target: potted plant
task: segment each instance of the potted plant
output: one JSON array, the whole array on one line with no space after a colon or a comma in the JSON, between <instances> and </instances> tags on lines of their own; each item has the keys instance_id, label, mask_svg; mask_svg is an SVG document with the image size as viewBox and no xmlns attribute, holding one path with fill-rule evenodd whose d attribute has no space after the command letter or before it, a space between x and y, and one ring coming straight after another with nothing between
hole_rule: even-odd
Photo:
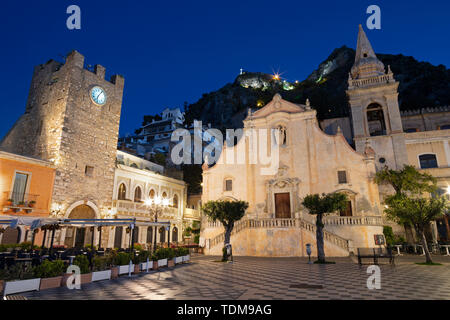
<instances>
[{"instance_id":1,"label":"potted plant","mask_svg":"<svg viewBox=\"0 0 450 320\"><path fill-rule=\"evenodd\" d=\"M142 250L144 251L140 251L137 257L137 262L140 269L141 270L143 271L148 269L152 269L152 265L153 265L151 262L150 252L148 251ZM148 265L147 267L147 263L148 261Z\"/></svg>"},{"instance_id":2,"label":"potted plant","mask_svg":"<svg viewBox=\"0 0 450 320\"><path fill-rule=\"evenodd\" d=\"M28 206L29 208L33 208L36 203L37 202L33 200L28 202Z\"/></svg>"},{"instance_id":3,"label":"potted plant","mask_svg":"<svg viewBox=\"0 0 450 320\"><path fill-rule=\"evenodd\" d=\"M8 269L3 271L1 277L4 280L3 285L3 294L6 295L30 291L38 291L40 286L41 278L34 278L34 268L28 265L23 266L19 264L16 264Z\"/></svg>"},{"instance_id":4,"label":"potted plant","mask_svg":"<svg viewBox=\"0 0 450 320\"><path fill-rule=\"evenodd\" d=\"M175 251L175 255L174 262L175 264L179 264L183 262L183 258L182 256L183 252L182 248L176 248Z\"/></svg>"},{"instance_id":5,"label":"potted plant","mask_svg":"<svg viewBox=\"0 0 450 320\"><path fill-rule=\"evenodd\" d=\"M44 260L40 265L36 267L34 271L36 278L41 278L40 285L40 290L44 290L47 289L61 287L62 277L65 267L63 260L48 261L50 260Z\"/></svg>"},{"instance_id":6,"label":"potted plant","mask_svg":"<svg viewBox=\"0 0 450 320\"><path fill-rule=\"evenodd\" d=\"M110 269L109 268L111 264L111 258L108 256L95 256L93 260L93 265L92 282L111 279L112 270Z\"/></svg>"},{"instance_id":7,"label":"potted plant","mask_svg":"<svg viewBox=\"0 0 450 320\"><path fill-rule=\"evenodd\" d=\"M25 202L23 201L21 201L18 203L18 207L22 208L23 207L25 206Z\"/></svg>"},{"instance_id":8,"label":"potted plant","mask_svg":"<svg viewBox=\"0 0 450 320\"><path fill-rule=\"evenodd\" d=\"M134 265L132 263L130 267L131 256L129 253L123 252L119 252L114 258L114 265L119 267L118 268L118 274L120 275L129 273L131 267L131 271L135 270L134 269Z\"/></svg>"},{"instance_id":9,"label":"potted plant","mask_svg":"<svg viewBox=\"0 0 450 320\"><path fill-rule=\"evenodd\" d=\"M7 199L6 204L6 206L13 206L13 204L14 200L12 199Z\"/></svg>"}]
</instances>

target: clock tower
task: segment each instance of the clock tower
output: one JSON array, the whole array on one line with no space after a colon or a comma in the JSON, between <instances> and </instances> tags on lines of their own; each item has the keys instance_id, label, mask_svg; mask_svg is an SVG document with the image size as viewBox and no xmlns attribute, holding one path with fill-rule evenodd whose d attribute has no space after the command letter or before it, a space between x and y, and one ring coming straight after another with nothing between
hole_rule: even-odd
<instances>
[{"instance_id":1,"label":"clock tower","mask_svg":"<svg viewBox=\"0 0 450 320\"><path fill-rule=\"evenodd\" d=\"M51 161L56 166L56 174L52 204L60 209L60 216L83 218L100 218L111 206L117 144L124 84L123 76L113 75L110 81L105 80L105 68L99 65L95 66L93 72L84 68L84 57L74 50L67 57L64 64L51 60L35 68L25 112L0 142L0 148L10 152Z\"/></svg>"}]
</instances>

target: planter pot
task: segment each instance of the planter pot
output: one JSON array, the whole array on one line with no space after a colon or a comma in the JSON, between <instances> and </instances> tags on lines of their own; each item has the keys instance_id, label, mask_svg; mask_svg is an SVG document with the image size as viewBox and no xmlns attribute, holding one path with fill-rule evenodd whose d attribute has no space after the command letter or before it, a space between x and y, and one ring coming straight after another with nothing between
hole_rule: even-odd
<instances>
[{"instance_id":1,"label":"planter pot","mask_svg":"<svg viewBox=\"0 0 450 320\"><path fill-rule=\"evenodd\" d=\"M4 291L4 295L8 295L18 293L30 291L39 291L40 283L41 279L40 278L36 279L25 280L6 282L5 284Z\"/></svg>"},{"instance_id":2,"label":"planter pot","mask_svg":"<svg viewBox=\"0 0 450 320\"><path fill-rule=\"evenodd\" d=\"M92 273L87 273L89 274L81 274L81 282L82 286L84 284L91 283L92 281Z\"/></svg>"},{"instance_id":3,"label":"planter pot","mask_svg":"<svg viewBox=\"0 0 450 320\"><path fill-rule=\"evenodd\" d=\"M119 276L119 267L112 267L111 270L111 279L117 279Z\"/></svg>"},{"instance_id":4,"label":"planter pot","mask_svg":"<svg viewBox=\"0 0 450 320\"><path fill-rule=\"evenodd\" d=\"M134 267L134 272L132 273L136 274L139 274L141 270L140 269L140 264L135 264Z\"/></svg>"},{"instance_id":5,"label":"planter pot","mask_svg":"<svg viewBox=\"0 0 450 320\"><path fill-rule=\"evenodd\" d=\"M142 271L147 271L147 262L144 262L140 264L141 270ZM149 261L148 264L148 269L150 270L152 269L154 264L153 261Z\"/></svg>"},{"instance_id":6,"label":"planter pot","mask_svg":"<svg viewBox=\"0 0 450 320\"><path fill-rule=\"evenodd\" d=\"M130 266L128 265L121 265L123 266L119 266L119 275L126 274L130 273L129 272ZM134 269L134 265L132 263L131 267L131 271L132 273Z\"/></svg>"},{"instance_id":7,"label":"planter pot","mask_svg":"<svg viewBox=\"0 0 450 320\"><path fill-rule=\"evenodd\" d=\"M182 257L183 258L183 262L188 262L190 259L190 255L187 255Z\"/></svg>"},{"instance_id":8,"label":"planter pot","mask_svg":"<svg viewBox=\"0 0 450 320\"><path fill-rule=\"evenodd\" d=\"M110 280L111 278L111 270L104 270L106 271L102 271L94 272L92 274L92 282L104 280Z\"/></svg>"},{"instance_id":9,"label":"planter pot","mask_svg":"<svg viewBox=\"0 0 450 320\"><path fill-rule=\"evenodd\" d=\"M169 259L168 262L168 267L174 267L175 265L175 259L173 258L174 259Z\"/></svg>"},{"instance_id":10,"label":"planter pot","mask_svg":"<svg viewBox=\"0 0 450 320\"><path fill-rule=\"evenodd\" d=\"M157 270L159 266L158 265L158 261L152 261L152 268L153 270Z\"/></svg>"},{"instance_id":11,"label":"planter pot","mask_svg":"<svg viewBox=\"0 0 450 320\"><path fill-rule=\"evenodd\" d=\"M158 267L160 267L167 266L168 262L168 259L161 259L163 260L158 260Z\"/></svg>"},{"instance_id":12,"label":"planter pot","mask_svg":"<svg viewBox=\"0 0 450 320\"><path fill-rule=\"evenodd\" d=\"M56 288L60 287L61 285L62 280L63 276L57 276L59 277L45 278L41 278L40 285L40 290L42 290Z\"/></svg>"},{"instance_id":13,"label":"planter pot","mask_svg":"<svg viewBox=\"0 0 450 320\"><path fill-rule=\"evenodd\" d=\"M173 258L175 259L175 264L179 264L183 262L183 256L179 256L181 257L177 257Z\"/></svg>"},{"instance_id":14,"label":"planter pot","mask_svg":"<svg viewBox=\"0 0 450 320\"><path fill-rule=\"evenodd\" d=\"M86 274L81 274L80 277L80 285L90 283L92 282L92 273L88 273ZM68 278L72 275L71 273L67 273L63 275L61 281L61 285L62 287L66 287Z\"/></svg>"}]
</instances>

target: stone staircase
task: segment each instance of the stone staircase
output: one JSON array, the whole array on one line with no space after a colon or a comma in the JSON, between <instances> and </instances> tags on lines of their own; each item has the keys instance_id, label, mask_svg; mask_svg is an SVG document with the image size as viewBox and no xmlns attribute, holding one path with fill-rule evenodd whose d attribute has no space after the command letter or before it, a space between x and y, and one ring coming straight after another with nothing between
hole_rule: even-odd
<instances>
[{"instance_id":1,"label":"stone staircase","mask_svg":"<svg viewBox=\"0 0 450 320\"><path fill-rule=\"evenodd\" d=\"M316 228L315 224L309 222L303 219L297 218L295 219L244 219L236 222L233 230L231 236L235 235L248 228L261 228L265 229L274 228L300 228L311 233L315 236ZM324 230L324 241L335 245L349 252L349 240L343 238L331 232ZM209 249L219 245L223 246L225 238L225 232L223 232L218 235L210 239L207 239L206 242L209 240ZM208 227L217 227L222 226L221 223L212 223L208 223Z\"/></svg>"}]
</instances>

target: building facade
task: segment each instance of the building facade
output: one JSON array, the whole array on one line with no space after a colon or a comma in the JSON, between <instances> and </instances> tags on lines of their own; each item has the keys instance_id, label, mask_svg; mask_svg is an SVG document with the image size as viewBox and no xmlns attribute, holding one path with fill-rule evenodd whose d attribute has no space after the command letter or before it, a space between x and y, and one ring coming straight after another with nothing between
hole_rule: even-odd
<instances>
[{"instance_id":1,"label":"building facade","mask_svg":"<svg viewBox=\"0 0 450 320\"><path fill-rule=\"evenodd\" d=\"M0 220L2 216L27 217L33 217L40 218L49 216L51 212L51 206L55 173L55 166L50 162L0 151ZM14 229L7 227L3 233L0 233L0 244L12 244L27 241L31 241L32 234L29 227L25 226L20 226ZM40 232L35 235L35 244L41 244L42 238L42 233Z\"/></svg>"},{"instance_id":2,"label":"building facade","mask_svg":"<svg viewBox=\"0 0 450 320\"><path fill-rule=\"evenodd\" d=\"M360 25L355 60L350 73L347 93L352 117L323 120L318 127L314 112L308 106L294 105L276 96L273 101L260 110L248 116L244 123L244 128L280 128L285 135L286 146L281 146L279 174L269 179L257 174L258 170L254 165L232 166L217 164L211 168L205 167L203 201L222 199L237 199L249 201L250 207L243 221L238 223L233 237L235 242L234 253L245 255L282 256L304 256L302 248L306 242L315 242L297 229L307 228L310 232L314 227L307 224L313 222L299 205L306 194L341 191L347 193L351 200L346 211L325 218L325 249L328 255L346 255L357 247L375 247L373 235L382 234L382 225L391 225L395 233L405 236L409 242L416 242L413 230L392 223L383 216L382 199L394 191L388 186L377 186L372 181L375 172L386 166L393 169L400 169L409 164L434 176L438 179L439 194L450 192L450 111L447 107L400 112L398 100L398 88L399 84L389 66L385 66L376 56L362 27ZM223 229L219 224L206 222L202 234L208 253L218 254L223 243ZM428 237L432 242L450 239L449 214L432 224ZM337 250L327 238L339 243L333 235L338 236L349 244L345 250ZM348 143L354 144L354 151Z\"/></svg>"},{"instance_id":3,"label":"building facade","mask_svg":"<svg viewBox=\"0 0 450 320\"><path fill-rule=\"evenodd\" d=\"M244 122L244 130L279 130L281 135L276 142L279 146L279 167L275 174L262 174L261 169L267 166L260 163L252 164L249 160L242 164L228 163L224 158L228 148L234 148L237 152L245 150L246 160L259 151L245 134L234 147L226 147L222 152L217 164L210 168L204 167L203 180L204 188L202 202L221 199L244 200L250 204L244 219L237 224L235 234L232 238L233 252L238 255L275 256L303 256L306 243L315 243L315 218L302 208L301 201L307 194L341 192L348 195L349 201L346 210L325 218L326 231L325 242L325 252L331 256L345 256L356 247L374 247L374 235L383 234L378 188L372 179L375 173L375 165L372 148L367 144L363 153L358 153L350 147L341 132L333 136L326 135L319 127L315 111L308 105L297 105L284 100L277 94L271 102L261 109L248 115ZM223 229L220 224L205 221L202 236L205 240L206 252L210 254L220 254L223 243Z\"/></svg>"}]
</instances>

